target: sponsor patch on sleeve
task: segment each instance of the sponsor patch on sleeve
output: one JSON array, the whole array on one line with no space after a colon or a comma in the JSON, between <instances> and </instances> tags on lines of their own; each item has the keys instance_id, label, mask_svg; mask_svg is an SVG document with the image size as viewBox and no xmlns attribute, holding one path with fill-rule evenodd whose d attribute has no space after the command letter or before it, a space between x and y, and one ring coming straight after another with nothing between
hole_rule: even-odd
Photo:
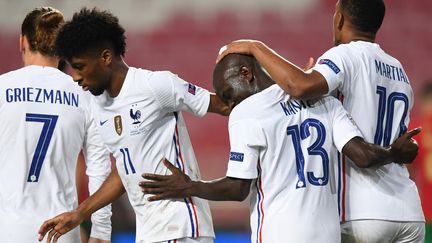
<instances>
[{"instance_id":1,"label":"sponsor patch on sleeve","mask_svg":"<svg viewBox=\"0 0 432 243\"><path fill-rule=\"evenodd\" d=\"M336 64L329 59L323 59L319 60L318 64L322 64L326 65L337 74L341 71L340 70Z\"/></svg>"},{"instance_id":2,"label":"sponsor patch on sleeve","mask_svg":"<svg viewBox=\"0 0 432 243\"><path fill-rule=\"evenodd\" d=\"M196 93L196 86L190 83L188 85L188 92L192 94L193 95L197 94Z\"/></svg>"},{"instance_id":3,"label":"sponsor patch on sleeve","mask_svg":"<svg viewBox=\"0 0 432 243\"><path fill-rule=\"evenodd\" d=\"M243 162L244 156L244 154L242 153L234 152L230 152L230 160L233 161Z\"/></svg>"}]
</instances>

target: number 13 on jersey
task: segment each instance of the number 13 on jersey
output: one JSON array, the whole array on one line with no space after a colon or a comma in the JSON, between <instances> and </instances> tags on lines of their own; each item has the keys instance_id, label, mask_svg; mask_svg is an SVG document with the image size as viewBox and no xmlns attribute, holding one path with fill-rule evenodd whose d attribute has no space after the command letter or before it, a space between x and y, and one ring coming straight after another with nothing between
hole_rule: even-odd
<instances>
[{"instance_id":1,"label":"number 13 on jersey","mask_svg":"<svg viewBox=\"0 0 432 243\"><path fill-rule=\"evenodd\" d=\"M305 140L311 135L310 128L315 128L317 136L316 141L312 145L307 148L308 154L309 156L316 155L320 156L322 160L323 172L323 177L315 177L314 172L308 171L307 174L307 179L309 183L315 186L324 186L328 184L329 176L329 158L326 150L321 146L324 144L326 136L326 131L324 126L319 120L315 119L307 119L299 125L301 126L295 125L287 127L287 135L292 137L293 144L296 158L296 166L297 170L298 180L296 184L296 188L302 188L306 187L305 168L305 158L302 151L301 144L301 140ZM311 162L311 159L306 160Z\"/></svg>"}]
</instances>

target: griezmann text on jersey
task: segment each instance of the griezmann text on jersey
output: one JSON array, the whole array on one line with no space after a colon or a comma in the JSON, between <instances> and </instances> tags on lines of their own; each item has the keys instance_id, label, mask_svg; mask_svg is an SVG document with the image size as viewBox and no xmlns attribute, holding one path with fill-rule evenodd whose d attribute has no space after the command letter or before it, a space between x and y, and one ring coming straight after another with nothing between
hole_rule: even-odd
<instances>
[{"instance_id":1,"label":"griezmann text on jersey","mask_svg":"<svg viewBox=\"0 0 432 243\"><path fill-rule=\"evenodd\" d=\"M22 87L18 88L9 88L5 90L6 101L9 103L14 102L26 102L45 103L60 104L78 107L79 101L79 95L77 94L65 91L39 88L31 87Z\"/></svg>"}]
</instances>

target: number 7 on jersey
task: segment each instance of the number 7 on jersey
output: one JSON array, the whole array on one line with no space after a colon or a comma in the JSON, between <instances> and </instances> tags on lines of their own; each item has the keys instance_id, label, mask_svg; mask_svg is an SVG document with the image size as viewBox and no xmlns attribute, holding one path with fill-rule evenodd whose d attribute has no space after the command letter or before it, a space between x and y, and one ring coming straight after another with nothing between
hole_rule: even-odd
<instances>
[{"instance_id":1,"label":"number 7 on jersey","mask_svg":"<svg viewBox=\"0 0 432 243\"><path fill-rule=\"evenodd\" d=\"M59 116L53 115L38 114L26 113L26 122L38 122L43 123L43 128L36 147L31 164L30 169L27 180L27 182L38 182L42 166L50 143L53 133L58 117Z\"/></svg>"}]
</instances>

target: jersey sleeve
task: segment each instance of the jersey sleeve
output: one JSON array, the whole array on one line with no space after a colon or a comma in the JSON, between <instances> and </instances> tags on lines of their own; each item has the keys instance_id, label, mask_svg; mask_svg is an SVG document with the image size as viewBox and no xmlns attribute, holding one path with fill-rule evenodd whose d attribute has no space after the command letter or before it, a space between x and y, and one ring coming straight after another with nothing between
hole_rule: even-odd
<instances>
[{"instance_id":1,"label":"jersey sleeve","mask_svg":"<svg viewBox=\"0 0 432 243\"><path fill-rule=\"evenodd\" d=\"M345 85L345 80L349 80L351 77L351 72L354 66L352 58L348 58L348 53L345 47L341 46L337 46L339 47L334 47L327 51L322 56L318 58L317 62L312 69L318 72L323 75L327 82L329 89L329 94L335 90L342 90L342 86Z\"/></svg>"},{"instance_id":2,"label":"jersey sleeve","mask_svg":"<svg viewBox=\"0 0 432 243\"><path fill-rule=\"evenodd\" d=\"M83 151L86 164L86 173L89 178L89 184L88 186L90 195L96 192L111 172L111 163L109 155L109 152L104 145L99 133L96 122L94 122L94 118L89 114L90 119L88 125L85 139L83 147ZM111 204L106 206L93 213L91 217L92 225L90 237L110 241L111 239Z\"/></svg>"},{"instance_id":3,"label":"jersey sleeve","mask_svg":"<svg viewBox=\"0 0 432 243\"><path fill-rule=\"evenodd\" d=\"M251 119L244 119L235 121L229 123L229 137L231 146L229 159L227 172L227 176L230 177L245 179L254 179L258 177L257 165L260 155L260 153L266 145L266 139L263 130L258 121Z\"/></svg>"},{"instance_id":4,"label":"jersey sleeve","mask_svg":"<svg viewBox=\"0 0 432 243\"><path fill-rule=\"evenodd\" d=\"M206 114L210 103L210 94L207 90L185 81L173 73L166 71L159 72L154 72L153 76L148 83L149 86L159 103L162 109L169 111L167 112L186 111L198 116L202 116Z\"/></svg>"},{"instance_id":5,"label":"jersey sleeve","mask_svg":"<svg viewBox=\"0 0 432 243\"><path fill-rule=\"evenodd\" d=\"M355 122L351 116L343 107L340 101L332 97L328 97L327 99L331 99L331 104L332 102L331 109L332 113L333 129L333 140L335 145L337 149L341 152L346 143L348 143L352 138L357 137L363 137Z\"/></svg>"}]
</instances>

